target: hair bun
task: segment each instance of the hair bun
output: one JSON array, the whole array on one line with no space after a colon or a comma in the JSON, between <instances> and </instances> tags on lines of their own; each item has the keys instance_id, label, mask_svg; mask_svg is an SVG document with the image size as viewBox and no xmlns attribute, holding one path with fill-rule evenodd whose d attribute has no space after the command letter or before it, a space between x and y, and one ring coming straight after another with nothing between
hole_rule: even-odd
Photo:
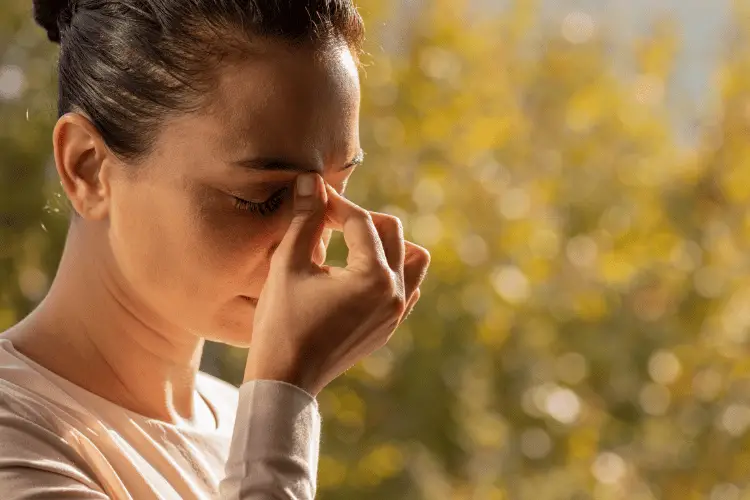
<instances>
[{"instance_id":1,"label":"hair bun","mask_svg":"<svg viewBox=\"0 0 750 500\"><path fill-rule=\"evenodd\" d=\"M33 15L36 22L47 31L47 35L50 41L60 44L60 25L69 25L71 18L70 0L33 0Z\"/></svg>"}]
</instances>

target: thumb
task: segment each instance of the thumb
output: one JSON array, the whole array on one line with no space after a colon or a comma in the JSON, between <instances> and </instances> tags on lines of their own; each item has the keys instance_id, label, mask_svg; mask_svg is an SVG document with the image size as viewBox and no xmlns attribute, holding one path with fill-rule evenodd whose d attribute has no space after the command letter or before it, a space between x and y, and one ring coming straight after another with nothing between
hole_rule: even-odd
<instances>
[{"instance_id":1,"label":"thumb","mask_svg":"<svg viewBox=\"0 0 750 500\"><path fill-rule=\"evenodd\" d=\"M297 270L304 269L309 269L313 262L313 254L318 246L324 229L324 221L326 202L326 193L321 188L322 180L316 172L297 175L295 186L294 201L294 213L289 227L274 255L281 254L275 258L283 260L285 267Z\"/></svg>"}]
</instances>

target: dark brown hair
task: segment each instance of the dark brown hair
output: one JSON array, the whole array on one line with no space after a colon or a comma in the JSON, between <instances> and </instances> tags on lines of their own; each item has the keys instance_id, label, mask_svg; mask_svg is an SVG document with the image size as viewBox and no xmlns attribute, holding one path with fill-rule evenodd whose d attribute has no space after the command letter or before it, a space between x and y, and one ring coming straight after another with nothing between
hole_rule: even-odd
<instances>
[{"instance_id":1,"label":"dark brown hair","mask_svg":"<svg viewBox=\"0 0 750 500\"><path fill-rule=\"evenodd\" d=\"M253 41L260 37L278 39L291 44L311 44L322 47L332 43L347 43L356 57L363 37L362 20L351 0L34 0L34 19L47 31L48 39L61 45L59 61L58 116L77 108L87 114L111 150L123 158L134 159L150 150L160 122L167 113L197 110L211 87L215 69L220 62L232 57L246 57L252 54Z\"/></svg>"}]
</instances>

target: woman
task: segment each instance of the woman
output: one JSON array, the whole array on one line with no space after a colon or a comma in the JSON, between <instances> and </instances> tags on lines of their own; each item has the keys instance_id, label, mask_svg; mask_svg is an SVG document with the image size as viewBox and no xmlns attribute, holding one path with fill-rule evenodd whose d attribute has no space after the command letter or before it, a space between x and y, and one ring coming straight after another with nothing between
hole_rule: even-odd
<instances>
[{"instance_id":1,"label":"woman","mask_svg":"<svg viewBox=\"0 0 750 500\"><path fill-rule=\"evenodd\" d=\"M340 195L362 157L358 135L359 89L356 60L362 35L361 20L350 0L71 0L34 0L34 17L61 48L59 63L59 118L52 134L55 164L64 190L75 211L58 271L48 294L32 313L0 336L0 498L150 499L154 498L311 499L315 496L320 424L316 395L333 379L384 343L417 302L430 257L426 250L405 240L398 218L365 210ZM204 339L249 348L244 380L239 389L198 371ZM349 251L346 269L323 265L332 230L342 231Z\"/></svg>"}]
</instances>

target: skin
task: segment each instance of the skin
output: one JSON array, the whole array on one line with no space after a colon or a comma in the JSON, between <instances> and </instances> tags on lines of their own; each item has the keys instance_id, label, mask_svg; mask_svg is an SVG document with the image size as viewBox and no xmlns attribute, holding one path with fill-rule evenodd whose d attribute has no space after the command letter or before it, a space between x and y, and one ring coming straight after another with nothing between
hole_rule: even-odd
<instances>
[{"instance_id":1,"label":"skin","mask_svg":"<svg viewBox=\"0 0 750 500\"><path fill-rule=\"evenodd\" d=\"M231 164L240 159L274 158L318 174L341 194L356 166L343 170L360 152L358 126L360 90L356 65L347 47L329 48L322 52L267 40L251 59L222 67L208 105L198 112L165 118L152 152L136 166L122 162L112 154L84 115L70 112L59 119L53 131L54 159L64 190L80 217L71 224L59 268L48 294L32 313L4 334L19 352L68 380L131 411L167 422L214 425L212 410L194 389L205 338L246 348L252 337L255 302L244 297L257 298L266 280L271 256L292 221L293 182L300 171L262 172ZM278 209L267 217L235 207L233 196L262 203L282 187L289 187ZM322 265L332 230L325 229L313 261Z\"/></svg>"}]
</instances>

